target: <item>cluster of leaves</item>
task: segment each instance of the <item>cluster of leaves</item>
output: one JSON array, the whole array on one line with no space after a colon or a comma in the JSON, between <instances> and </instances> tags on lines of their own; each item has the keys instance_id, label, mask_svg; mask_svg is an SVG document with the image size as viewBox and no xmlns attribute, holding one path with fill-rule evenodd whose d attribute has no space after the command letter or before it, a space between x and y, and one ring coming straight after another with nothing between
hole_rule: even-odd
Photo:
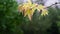
<instances>
[{"instance_id":1,"label":"cluster of leaves","mask_svg":"<svg viewBox=\"0 0 60 34\"><path fill-rule=\"evenodd\" d=\"M41 15L45 15L43 16L48 15L48 10L45 9L46 7L42 5L34 4L30 1L32 0L28 0L28 2L21 5L18 6L20 7L18 7L20 11L25 15L23 16L28 16L28 17L31 21L31 18L34 13L34 12L36 9L40 12L42 12Z\"/></svg>"}]
</instances>

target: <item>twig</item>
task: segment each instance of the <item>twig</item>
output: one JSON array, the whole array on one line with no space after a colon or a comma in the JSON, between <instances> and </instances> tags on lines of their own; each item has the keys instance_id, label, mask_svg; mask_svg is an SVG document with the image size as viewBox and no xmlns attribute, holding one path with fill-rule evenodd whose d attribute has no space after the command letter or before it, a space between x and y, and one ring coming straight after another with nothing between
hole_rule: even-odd
<instances>
[{"instance_id":1,"label":"twig","mask_svg":"<svg viewBox=\"0 0 60 34\"><path fill-rule=\"evenodd\" d=\"M48 8L54 5L59 4L60 4L60 2L53 4L45 8Z\"/></svg>"}]
</instances>

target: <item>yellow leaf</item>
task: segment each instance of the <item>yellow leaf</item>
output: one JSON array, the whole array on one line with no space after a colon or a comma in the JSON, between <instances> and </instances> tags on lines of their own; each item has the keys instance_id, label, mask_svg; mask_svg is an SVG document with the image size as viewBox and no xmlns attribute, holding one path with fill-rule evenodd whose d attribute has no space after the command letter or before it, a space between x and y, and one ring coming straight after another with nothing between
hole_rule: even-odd
<instances>
[{"instance_id":1,"label":"yellow leaf","mask_svg":"<svg viewBox=\"0 0 60 34\"><path fill-rule=\"evenodd\" d=\"M48 15L48 11L46 9L42 9L42 11L41 15L43 16Z\"/></svg>"},{"instance_id":2,"label":"yellow leaf","mask_svg":"<svg viewBox=\"0 0 60 34\"><path fill-rule=\"evenodd\" d=\"M43 9L46 7L42 5L38 5L37 8L38 11L40 12L41 9L42 11L41 15L43 15L41 16L45 15L43 16L48 15L48 10L47 9Z\"/></svg>"},{"instance_id":3,"label":"yellow leaf","mask_svg":"<svg viewBox=\"0 0 60 34\"><path fill-rule=\"evenodd\" d=\"M27 0L29 4L32 4L31 0Z\"/></svg>"},{"instance_id":4,"label":"yellow leaf","mask_svg":"<svg viewBox=\"0 0 60 34\"><path fill-rule=\"evenodd\" d=\"M28 17L31 21L32 16L34 12L32 9L27 9L27 10L24 15L25 16L23 17L28 16Z\"/></svg>"},{"instance_id":5,"label":"yellow leaf","mask_svg":"<svg viewBox=\"0 0 60 34\"><path fill-rule=\"evenodd\" d=\"M43 5L38 5L37 8L38 12L39 11L45 8Z\"/></svg>"}]
</instances>

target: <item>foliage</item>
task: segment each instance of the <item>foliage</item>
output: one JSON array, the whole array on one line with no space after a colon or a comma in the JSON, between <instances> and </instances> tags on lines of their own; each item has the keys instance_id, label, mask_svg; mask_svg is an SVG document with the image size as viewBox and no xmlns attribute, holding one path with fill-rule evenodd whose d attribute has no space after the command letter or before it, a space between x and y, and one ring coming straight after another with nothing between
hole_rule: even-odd
<instances>
[{"instance_id":1,"label":"foliage","mask_svg":"<svg viewBox=\"0 0 60 34\"><path fill-rule=\"evenodd\" d=\"M17 11L17 6L18 6L16 1L12 0L0 0L0 34L15 34L22 33L20 27L18 29L18 26L20 23L22 19L19 17L23 17L22 16L20 13L19 15ZM19 16L20 14L21 16ZM18 17L17 18L17 16L18 16Z\"/></svg>"},{"instance_id":2,"label":"foliage","mask_svg":"<svg viewBox=\"0 0 60 34\"><path fill-rule=\"evenodd\" d=\"M40 15L46 16L44 15L48 15L48 10L45 9L46 7L42 5L34 4L30 1L32 0L28 0L28 3L25 3L21 5L18 6L20 7L18 7L20 11L25 15L23 16L28 16L28 17L31 21L32 15L35 13L33 12L37 9L40 13L41 12L43 13Z\"/></svg>"}]
</instances>

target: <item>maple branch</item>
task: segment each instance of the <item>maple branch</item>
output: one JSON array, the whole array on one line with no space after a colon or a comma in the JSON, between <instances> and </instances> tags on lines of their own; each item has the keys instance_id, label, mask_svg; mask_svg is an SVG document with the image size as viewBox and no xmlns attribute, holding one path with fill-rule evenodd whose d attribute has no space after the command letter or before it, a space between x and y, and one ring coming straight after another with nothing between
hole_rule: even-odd
<instances>
[{"instance_id":1,"label":"maple branch","mask_svg":"<svg viewBox=\"0 0 60 34\"><path fill-rule=\"evenodd\" d=\"M60 4L60 2L53 4L45 8L48 8L54 5Z\"/></svg>"}]
</instances>

